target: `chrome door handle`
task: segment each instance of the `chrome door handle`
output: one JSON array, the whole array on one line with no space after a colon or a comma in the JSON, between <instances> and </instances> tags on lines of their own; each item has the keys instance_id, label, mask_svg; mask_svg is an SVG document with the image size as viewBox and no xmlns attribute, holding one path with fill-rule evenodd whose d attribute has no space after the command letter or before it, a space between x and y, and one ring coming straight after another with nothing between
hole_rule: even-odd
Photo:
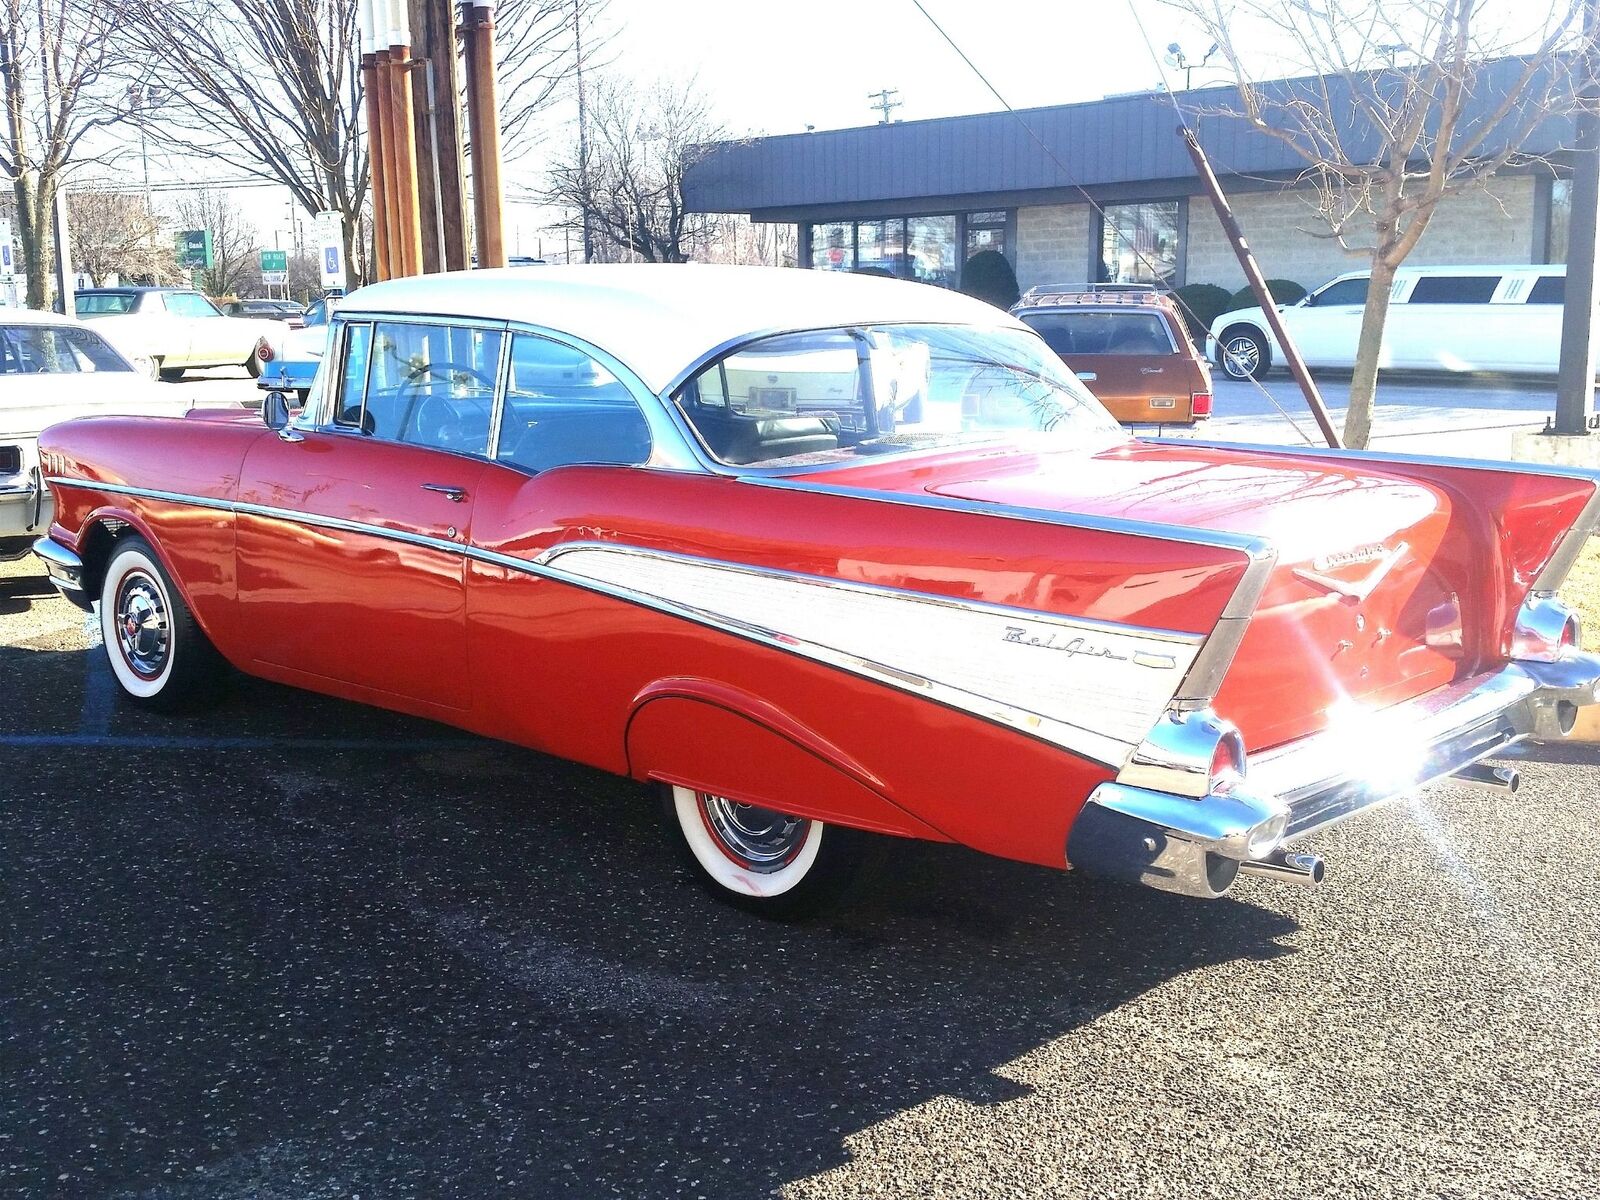
<instances>
[{"instance_id":1,"label":"chrome door handle","mask_svg":"<svg viewBox=\"0 0 1600 1200\"><path fill-rule=\"evenodd\" d=\"M454 502L463 502L467 497L466 489L458 486L437 484L422 484L422 489L440 494Z\"/></svg>"}]
</instances>

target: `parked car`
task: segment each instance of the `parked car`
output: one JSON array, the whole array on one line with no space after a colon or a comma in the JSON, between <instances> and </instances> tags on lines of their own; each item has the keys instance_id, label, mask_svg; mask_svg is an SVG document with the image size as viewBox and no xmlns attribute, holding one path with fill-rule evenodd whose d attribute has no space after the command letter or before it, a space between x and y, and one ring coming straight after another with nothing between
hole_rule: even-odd
<instances>
[{"instance_id":1,"label":"parked car","mask_svg":"<svg viewBox=\"0 0 1600 1200\"><path fill-rule=\"evenodd\" d=\"M473 272L393 280L352 293L335 314L325 382L299 417L273 392L259 421L231 411L180 422L105 418L54 427L40 441L58 520L36 549L63 595L98 611L111 671L129 702L161 710L208 702L225 662L256 676L435 719L657 785L670 831L699 880L718 895L777 916L807 910L842 885L866 832L961 843L988 853L1202 897L1221 896L1241 873L1316 883L1322 860L1294 848L1305 835L1446 775L1507 787L1478 761L1529 734L1560 738L1600 685L1600 658L1579 650L1577 619L1552 595L1600 517L1600 474L1364 453L1132 440L1029 327L979 301L913 283L830 273L705 266L615 265ZM761 387L798 386L847 344L856 349L850 423L770 404L725 377L777 339ZM922 362L922 419L880 422L879 390ZM963 428L963 398L977 387L1031 427Z\"/></svg>"},{"instance_id":2,"label":"parked car","mask_svg":"<svg viewBox=\"0 0 1600 1200\"><path fill-rule=\"evenodd\" d=\"M87 288L76 293L75 312L80 319L97 322L107 338L126 350L148 357L162 380L179 380L187 369L241 365L255 378L272 358L288 330L282 320L226 316L201 294L189 289L146 287Z\"/></svg>"},{"instance_id":3,"label":"parked car","mask_svg":"<svg viewBox=\"0 0 1600 1200\"><path fill-rule=\"evenodd\" d=\"M1438 266L1401 268L1396 272L1379 360L1379 368L1438 371L1554 375L1558 368L1566 269L1564 265ZM1369 271L1342 274L1292 305L1278 306L1283 322L1309 367L1352 369L1370 281ZM1282 361L1282 351L1258 306L1226 312L1212 324L1206 354L1232 378L1257 378Z\"/></svg>"},{"instance_id":4,"label":"parked car","mask_svg":"<svg viewBox=\"0 0 1600 1200\"><path fill-rule=\"evenodd\" d=\"M1031 288L1010 311L1037 332L1122 424L1193 424L1212 416L1212 391L1209 369L1194 345L1181 314L1167 296L1151 287L1114 285Z\"/></svg>"},{"instance_id":5,"label":"parked car","mask_svg":"<svg viewBox=\"0 0 1600 1200\"><path fill-rule=\"evenodd\" d=\"M280 390L292 394L301 406L306 402L320 366L328 338L330 316L339 303L339 297L329 296L318 300L308 307L300 327L292 330L286 337L271 366L257 378L257 387L262 391Z\"/></svg>"},{"instance_id":6,"label":"parked car","mask_svg":"<svg viewBox=\"0 0 1600 1200\"><path fill-rule=\"evenodd\" d=\"M291 329L303 327L305 307L293 301L280 299L257 298L231 301L224 306L227 315L237 317L253 317L284 322Z\"/></svg>"},{"instance_id":7,"label":"parked car","mask_svg":"<svg viewBox=\"0 0 1600 1200\"><path fill-rule=\"evenodd\" d=\"M99 335L74 320L50 313L10 308L0 313L0 560L25 556L36 538L48 530L54 512L51 497L38 472L36 438L45 426L80 416L109 413L178 415L189 407L149 381L145 374Z\"/></svg>"}]
</instances>

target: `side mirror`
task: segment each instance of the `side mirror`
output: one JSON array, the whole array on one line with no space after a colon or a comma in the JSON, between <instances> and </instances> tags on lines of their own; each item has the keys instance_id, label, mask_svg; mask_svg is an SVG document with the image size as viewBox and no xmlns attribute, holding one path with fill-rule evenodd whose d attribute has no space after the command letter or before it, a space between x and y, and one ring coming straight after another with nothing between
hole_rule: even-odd
<instances>
[{"instance_id":1,"label":"side mirror","mask_svg":"<svg viewBox=\"0 0 1600 1200\"><path fill-rule=\"evenodd\" d=\"M290 428L291 412L291 405L288 393L278 390L273 390L266 393L262 406L262 419L267 428L274 430L283 441L293 442L304 440L301 436Z\"/></svg>"}]
</instances>

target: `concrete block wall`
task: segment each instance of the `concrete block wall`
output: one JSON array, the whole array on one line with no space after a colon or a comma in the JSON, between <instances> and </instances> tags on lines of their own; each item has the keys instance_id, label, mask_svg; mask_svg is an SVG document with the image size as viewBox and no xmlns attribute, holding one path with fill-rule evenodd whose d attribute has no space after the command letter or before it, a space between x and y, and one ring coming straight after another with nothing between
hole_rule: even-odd
<instances>
[{"instance_id":1,"label":"concrete block wall","mask_svg":"<svg viewBox=\"0 0 1600 1200\"><path fill-rule=\"evenodd\" d=\"M1015 267L1020 288L1024 291L1040 284L1083 284L1088 282L1091 249L1092 211L1087 204L1021 207L1016 211L1016 244Z\"/></svg>"},{"instance_id":2,"label":"concrete block wall","mask_svg":"<svg viewBox=\"0 0 1600 1200\"><path fill-rule=\"evenodd\" d=\"M1532 176L1506 176L1445 201L1406 264L1530 263L1535 245L1536 181ZM1332 239L1313 236L1322 227L1310 189L1298 188L1274 192L1240 193L1229 198L1267 277L1291 279L1310 289L1339 274L1367 265L1360 255L1346 255ZM1019 207L1016 218L1018 283L1023 290L1041 283L1087 283L1092 257L1093 212L1087 204ZM1212 283L1237 291L1245 282L1207 199L1197 196L1189 199L1185 276L1186 283Z\"/></svg>"},{"instance_id":3,"label":"concrete block wall","mask_svg":"<svg viewBox=\"0 0 1600 1200\"><path fill-rule=\"evenodd\" d=\"M1535 243L1535 179L1527 175L1493 179L1486 188L1472 190L1444 201L1417 246L1406 260L1406 265L1530 263ZM1230 198L1248 240L1267 277L1291 279L1310 289L1343 272L1361 269L1368 264L1362 255L1346 255L1332 239L1315 237L1310 231L1324 230L1308 188L1272 193L1244 193ZM1244 279L1207 199L1195 196L1190 200L1186 277L1188 283L1212 283L1235 290L1244 286Z\"/></svg>"}]
</instances>

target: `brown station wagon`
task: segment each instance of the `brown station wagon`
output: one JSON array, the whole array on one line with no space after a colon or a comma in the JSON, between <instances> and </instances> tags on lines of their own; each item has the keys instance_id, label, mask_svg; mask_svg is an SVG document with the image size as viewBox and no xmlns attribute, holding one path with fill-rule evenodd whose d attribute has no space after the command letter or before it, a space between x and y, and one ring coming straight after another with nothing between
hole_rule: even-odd
<instances>
[{"instance_id":1,"label":"brown station wagon","mask_svg":"<svg viewBox=\"0 0 1600 1200\"><path fill-rule=\"evenodd\" d=\"M1032 289L1011 309L1012 313L1035 330L1088 387L1120 423L1191 425L1212 415L1210 369L1196 349L1174 302L1154 289L1121 285L1099 285L1078 288L1044 287Z\"/></svg>"}]
</instances>

